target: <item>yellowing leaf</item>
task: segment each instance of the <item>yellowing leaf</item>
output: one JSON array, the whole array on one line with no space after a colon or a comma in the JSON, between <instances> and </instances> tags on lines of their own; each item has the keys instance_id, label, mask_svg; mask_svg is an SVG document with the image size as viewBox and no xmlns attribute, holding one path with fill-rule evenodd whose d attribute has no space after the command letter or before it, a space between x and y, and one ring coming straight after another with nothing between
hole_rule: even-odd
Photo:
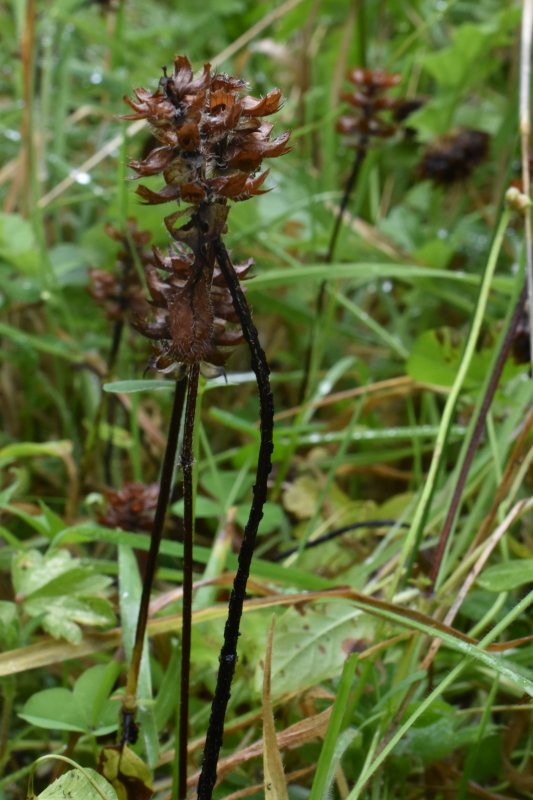
<instances>
[{"instance_id":1,"label":"yellowing leaf","mask_svg":"<svg viewBox=\"0 0 533 800\"><path fill-rule=\"evenodd\" d=\"M286 510L291 513L299 519L310 519L314 514L316 510L320 491L320 487L317 482L308 476L301 476L294 481L286 490L283 494L283 504Z\"/></svg>"},{"instance_id":2,"label":"yellowing leaf","mask_svg":"<svg viewBox=\"0 0 533 800\"><path fill-rule=\"evenodd\" d=\"M104 775L114 788L119 800L148 800L152 797L151 776L148 766L129 747L108 746L103 748L100 757L100 767Z\"/></svg>"}]
</instances>

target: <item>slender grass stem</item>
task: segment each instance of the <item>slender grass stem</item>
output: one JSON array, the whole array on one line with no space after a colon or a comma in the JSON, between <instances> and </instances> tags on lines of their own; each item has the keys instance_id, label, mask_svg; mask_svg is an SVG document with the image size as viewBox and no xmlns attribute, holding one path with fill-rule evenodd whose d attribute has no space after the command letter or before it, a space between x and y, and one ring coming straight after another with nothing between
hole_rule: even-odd
<instances>
[{"instance_id":1,"label":"slender grass stem","mask_svg":"<svg viewBox=\"0 0 533 800\"><path fill-rule=\"evenodd\" d=\"M252 502L238 558L238 565L230 598L224 634L224 640L219 659L219 668L205 744L203 762L198 784L197 800L211 800L217 776L217 764L222 743L225 715L231 692L231 686L237 659L237 645L246 587L252 560L258 528L263 515L263 508L267 495L267 484L271 466L271 456L273 448L273 416L274 412L267 360L260 344L257 330L252 320L251 312L224 244L218 237L213 244L217 260L232 297L233 303L251 354L251 366L256 376L260 406L260 425L261 437Z\"/></svg>"},{"instance_id":2,"label":"slender grass stem","mask_svg":"<svg viewBox=\"0 0 533 800\"><path fill-rule=\"evenodd\" d=\"M520 78L519 119L521 150L522 180L522 191L528 198L531 190L530 161L530 136L531 132L530 99L531 64L533 25L533 0L523 0L521 32ZM530 207L524 207L524 228L526 247L526 253L530 347L531 353L530 357L533 365L533 237L531 219L531 211Z\"/></svg>"},{"instance_id":3,"label":"slender grass stem","mask_svg":"<svg viewBox=\"0 0 533 800\"><path fill-rule=\"evenodd\" d=\"M150 547L148 555L131 662L128 671L126 689L122 709L123 730L122 739L126 742L129 738L128 726L133 724L133 717L136 707L136 697L139 672L146 629L150 596L155 573L165 517L172 486L179 433L188 380L181 377L176 382L172 412L160 480L159 494L152 529Z\"/></svg>"},{"instance_id":4,"label":"slender grass stem","mask_svg":"<svg viewBox=\"0 0 533 800\"><path fill-rule=\"evenodd\" d=\"M199 362L190 367L188 383L187 400L184 421L184 430L181 463L183 474L184 519L182 626L181 649L180 688L178 744L178 772L176 784L173 788L173 797L177 796L181 800L185 800L187 792L187 755L189 712L189 692L191 649L193 565L194 515L194 491L193 480L195 416L199 376Z\"/></svg>"},{"instance_id":5,"label":"slender grass stem","mask_svg":"<svg viewBox=\"0 0 533 800\"><path fill-rule=\"evenodd\" d=\"M472 360L479 335L497 262L511 214L507 207L503 212L494 238L481 284L478 300L462 358L455 380L449 393L443 413L431 463L417 508L415 512L410 530L406 538L401 557L401 563L407 567L407 578L412 567L422 536L423 531L430 509L438 478L446 452L446 445L451 427L456 406L466 378L467 372ZM390 591L395 591L396 586L392 586Z\"/></svg>"},{"instance_id":6,"label":"slender grass stem","mask_svg":"<svg viewBox=\"0 0 533 800\"><path fill-rule=\"evenodd\" d=\"M478 415L452 496L445 521L440 536L430 575L431 580L434 588L437 580L441 565L460 502L471 465L485 426L486 417L493 399L520 320L523 314L528 291L526 282L518 299L506 333L497 356L496 361L479 410Z\"/></svg>"}]
</instances>

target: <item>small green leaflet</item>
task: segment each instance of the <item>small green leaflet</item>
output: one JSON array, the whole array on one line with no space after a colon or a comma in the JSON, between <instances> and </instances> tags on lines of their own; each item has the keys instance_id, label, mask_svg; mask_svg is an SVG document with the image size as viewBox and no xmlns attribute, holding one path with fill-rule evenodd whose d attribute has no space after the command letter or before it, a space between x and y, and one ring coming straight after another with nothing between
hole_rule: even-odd
<instances>
[{"instance_id":1,"label":"small green leaflet","mask_svg":"<svg viewBox=\"0 0 533 800\"><path fill-rule=\"evenodd\" d=\"M111 578L97 573L89 566L82 565L80 559L73 558L67 550L53 549L43 555L37 550L22 551L15 556L12 567L12 578L17 600L23 603L25 613L32 617L41 617L41 626L55 638L64 638L74 644L80 644L82 636L80 625L87 625L101 627L114 625L115 617L111 604L104 595L112 582Z\"/></svg>"}]
</instances>

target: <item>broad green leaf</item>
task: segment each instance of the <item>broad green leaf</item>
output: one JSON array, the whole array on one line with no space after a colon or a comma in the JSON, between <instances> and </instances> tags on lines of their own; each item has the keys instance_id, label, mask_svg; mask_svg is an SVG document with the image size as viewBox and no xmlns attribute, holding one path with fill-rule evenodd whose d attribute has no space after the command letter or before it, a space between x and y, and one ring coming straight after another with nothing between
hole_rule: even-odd
<instances>
[{"instance_id":1,"label":"broad green leaf","mask_svg":"<svg viewBox=\"0 0 533 800\"><path fill-rule=\"evenodd\" d=\"M210 518L217 518L223 514L223 507L216 501L202 495L198 495L195 504L195 515L197 519ZM171 508L172 513L183 517L184 509L184 501L181 499L172 505Z\"/></svg>"},{"instance_id":2,"label":"broad green leaf","mask_svg":"<svg viewBox=\"0 0 533 800\"><path fill-rule=\"evenodd\" d=\"M13 581L17 597L23 601L24 610L30 617L41 617L42 627L55 638L62 637L75 644L79 644L82 636L80 625L87 625L101 627L112 625L115 620L113 609L108 600L101 596L111 583L111 578L97 574L91 567L81 565L80 560L73 558L67 550L53 549L43 555L39 551L31 550L17 554L12 565Z\"/></svg>"},{"instance_id":3,"label":"broad green leaf","mask_svg":"<svg viewBox=\"0 0 533 800\"><path fill-rule=\"evenodd\" d=\"M98 665L83 672L76 682L72 691L59 687L44 690L36 693L29 698L19 715L33 725L51 730L65 730L89 733L99 736L111 733L118 728L119 700L110 700L109 696L120 669L118 664L113 661L106 665Z\"/></svg>"},{"instance_id":4,"label":"broad green leaf","mask_svg":"<svg viewBox=\"0 0 533 800\"><path fill-rule=\"evenodd\" d=\"M36 796L36 800L118 800L115 790L111 784L101 775L91 768L84 768L83 770L75 769L68 771L50 785L42 792ZM88 780L88 776L92 779L92 783Z\"/></svg>"},{"instance_id":5,"label":"broad green leaf","mask_svg":"<svg viewBox=\"0 0 533 800\"><path fill-rule=\"evenodd\" d=\"M513 590L523 585L529 584L533 584L533 559L523 559L521 560L512 560L504 563L492 565L485 569L478 579L478 583L486 590L494 592L501 592Z\"/></svg>"},{"instance_id":6,"label":"broad green leaf","mask_svg":"<svg viewBox=\"0 0 533 800\"><path fill-rule=\"evenodd\" d=\"M12 576L14 588L18 597L24 598L32 594L79 563L78 559L73 559L68 550L58 550L51 551L45 555L36 550L23 551L16 555L12 568Z\"/></svg>"},{"instance_id":7,"label":"broad green leaf","mask_svg":"<svg viewBox=\"0 0 533 800\"><path fill-rule=\"evenodd\" d=\"M296 609L290 608L277 620L276 647L274 653L272 667L272 685L274 698L314 685L339 673L347 656L346 640L366 638L370 631L371 623L363 617L358 609L343 603L331 602L315 608ZM256 674L256 690L260 690L262 676L260 670Z\"/></svg>"},{"instance_id":8,"label":"broad green leaf","mask_svg":"<svg viewBox=\"0 0 533 800\"><path fill-rule=\"evenodd\" d=\"M101 592L108 588L113 581L110 577L93 573L89 573L86 567L79 567L66 571L32 593L31 598L34 599L38 597L45 596L50 597L64 595L69 595L80 596L94 594Z\"/></svg>"},{"instance_id":9,"label":"broad green leaf","mask_svg":"<svg viewBox=\"0 0 533 800\"><path fill-rule=\"evenodd\" d=\"M476 724L469 727L460 727L461 723L457 717L455 708L442 701L438 701L429 710L418 719L398 745L395 751L395 756L418 758L424 762L429 763L445 757L461 746L475 741L478 736L478 728ZM417 705L413 705L410 710L414 710Z\"/></svg>"},{"instance_id":10,"label":"broad green leaf","mask_svg":"<svg viewBox=\"0 0 533 800\"><path fill-rule=\"evenodd\" d=\"M437 52L426 55L422 61L424 67L433 77L440 86L446 89L461 89L463 94L470 86L478 83L497 67L499 61L489 55L495 46L507 44L510 34L514 35L513 31L516 8L510 15L506 9L502 14L492 16L486 24L466 23L454 30L451 44Z\"/></svg>"},{"instance_id":11,"label":"broad green leaf","mask_svg":"<svg viewBox=\"0 0 533 800\"><path fill-rule=\"evenodd\" d=\"M477 71L474 66L479 59L481 53L491 44L485 31L478 25L468 23L455 30L451 45L437 52L427 54L422 61L423 66L442 87L448 88L463 87L477 79Z\"/></svg>"},{"instance_id":12,"label":"broad green leaf","mask_svg":"<svg viewBox=\"0 0 533 800\"><path fill-rule=\"evenodd\" d=\"M83 671L75 684L72 693L78 705L82 707L89 722L89 729L98 735L115 730L118 726L118 722L120 699L110 700L109 696L120 673L120 664L113 660L106 664L100 664Z\"/></svg>"},{"instance_id":13,"label":"broad green leaf","mask_svg":"<svg viewBox=\"0 0 533 800\"><path fill-rule=\"evenodd\" d=\"M430 141L436 137L447 133L450 129L450 125L457 108L457 99L455 93L438 95L432 97L418 110L409 116L409 126L413 128L417 131L417 137L422 142L426 142ZM436 268L443 265L435 264Z\"/></svg>"},{"instance_id":14,"label":"broad green leaf","mask_svg":"<svg viewBox=\"0 0 533 800\"><path fill-rule=\"evenodd\" d=\"M64 638L75 644L80 644L82 637L82 632L80 626L108 627L114 624L115 618L111 604L103 598L93 597L86 597L80 598L68 595L57 597L40 597L27 600L24 605L25 610L30 616L37 617L42 616L41 623L43 628L55 638Z\"/></svg>"},{"instance_id":15,"label":"broad green leaf","mask_svg":"<svg viewBox=\"0 0 533 800\"><path fill-rule=\"evenodd\" d=\"M89 721L86 715L86 710L77 701L70 690L60 687L55 687L38 692L30 697L19 714L24 719L32 725L52 730L62 730L82 732L87 732L89 728Z\"/></svg>"}]
</instances>

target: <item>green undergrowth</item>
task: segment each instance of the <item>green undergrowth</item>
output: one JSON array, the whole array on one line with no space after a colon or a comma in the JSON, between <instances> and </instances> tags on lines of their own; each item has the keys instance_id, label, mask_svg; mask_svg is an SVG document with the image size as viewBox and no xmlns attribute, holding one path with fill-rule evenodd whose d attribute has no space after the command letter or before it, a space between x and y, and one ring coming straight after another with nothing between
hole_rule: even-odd
<instances>
[{"instance_id":1,"label":"green undergrowth","mask_svg":"<svg viewBox=\"0 0 533 800\"><path fill-rule=\"evenodd\" d=\"M105 230L110 223L121 232L132 216L160 248L168 243L160 207L140 205L126 161L146 153L148 130L121 119L134 86L155 87L160 66L185 53L197 69L207 60L225 72L244 75L256 97L279 85L285 98L274 131L292 130L292 153L273 162L265 195L233 207L227 242L236 263L256 262L246 291L271 369L276 415L273 467L245 608L215 798L284 798L296 799L532 798L533 596L531 385L526 317L522 318L485 420L436 575L433 571L443 527L476 420L524 282L524 217L505 203L506 189L520 181L518 100L521 5L513 0L363 3L304 0L273 4L237 0L199 4L15 0L0 8L0 300L1 400L0 463L0 798L103 798L171 797L180 663L183 504L179 468L162 546L139 684L139 740L123 758L131 782L113 781L120 704L135 633L153 506L145 496L118 520L110 491L157 484L171 408L174 380L147 369L151 346L126 324L116 362L108 369L113 324L88 292L90 267L114 271L119 247ZM231 356L225 376L202 375L195 447L196 524L193 615L189 764L192 793L209 716L228 597L250 501L259 439L257 396L246 348ZM374 139L361 167L332 259L324 258L355 152L335 130L336 119L348 111L338 92L355 88L343 76L357 65L401 75L389 96L421 101L390 138ZM262 713L268 629L274 616L270 695L284 769L273 790L264 785ZM472 128L488 135L484 157L458 155L454 135ZM439 180L424 163L428 145L453 162L454 180ZM317 318L316 298L324 285L323 313Z\"/></svg>"}]
</instances>

